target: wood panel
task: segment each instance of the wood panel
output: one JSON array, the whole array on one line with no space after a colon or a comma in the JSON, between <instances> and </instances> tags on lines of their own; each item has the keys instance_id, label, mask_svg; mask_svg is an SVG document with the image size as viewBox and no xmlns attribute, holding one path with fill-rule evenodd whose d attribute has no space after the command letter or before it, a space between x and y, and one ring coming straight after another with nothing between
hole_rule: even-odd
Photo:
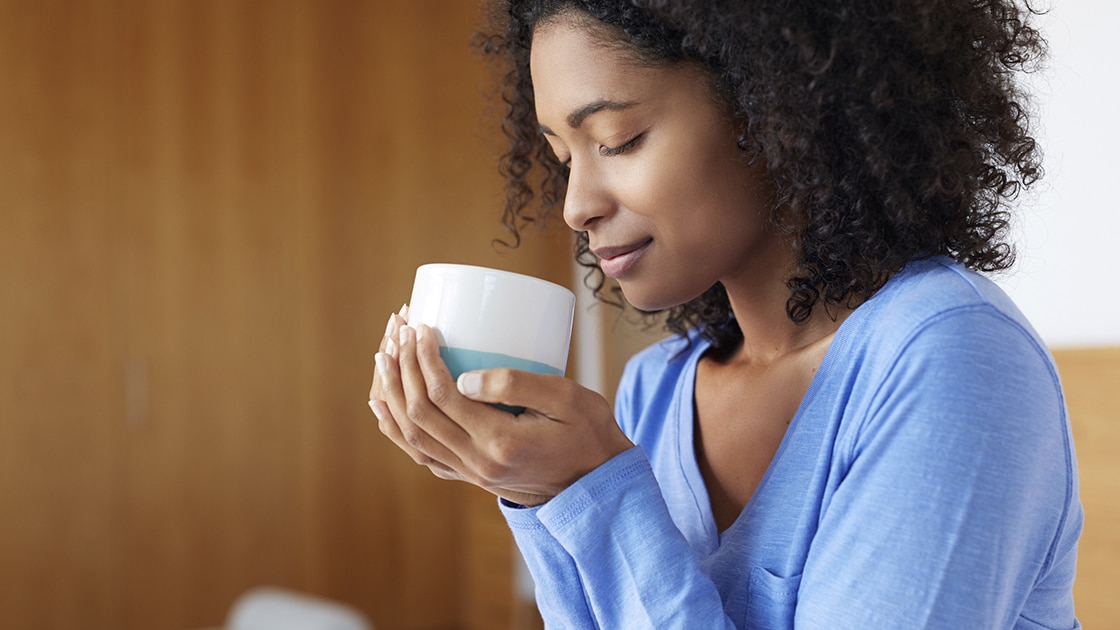
<instances>
[{"instance_id":1,"label":"wood panel","mask_svg":"<svg viewBox=\"0 0 1120 630\"><path fill-rule=\"evenodd\" d=\"M132 628L192 627L221 621L234 595L262 582L303 589L314 544L302 515L313 512L312 497L302 490L301 477L312 472L307 445L297 438L307 417L300 415L300 303L308 297L298 271L306 256L298 238L301 221L299 178L290 155L300 136L285 127L298 116L300 78L292 69L293 55L307 49L284 28L297 21L292 3L210 2L135 3L119 15L129 45L118 60L131 70L118 78L122 97L114 125L128 141L120 150L128 174L119 195L128 214L127 306L130 319L129 359L149 367L150 407L134 427L128 451L135 470L129 490L133 505L131 594Z\"/></svg>"},{"instance_id":2,"label":"wood panel","mask_svg":"<svg viewBox=\"0 0 1120 630\"><path fill-rule=\"evenodd\" d=\"M0 214L0 514L0 628L177 630L219 624L236 595L257 584L274 584L346 601L384 628L507 628L512 622L511 541L490 496L433 478L381 438L365 403L375 347L388 314L406 300L414 268L423 262L448 261L500 266L567 282L568 242L564 233L532 235L517 253L494 251L501 188L494 165L499 141L484 99L488 73L467 45L478 17L473 3L430 0L406 3L293 0L0 0Z\"/></svg>"},{"instance_id":3,"label":"wood panel","mask_svg":"<svg viewBox=\"0 0 1120 630\"><path fill-rule=\"evenodd\" d=\"M474 511L471 506L481 499L469 487L438 481L385 441L370 418L365 394L372 371L371 359L389 313L407 300L415 267L425 262L450 261L515 268L565 283L568 259L566 238L530 238L523 251L506 255L491 249L490 240L503 236L494 219L501 198L494 161L497 144L482 96L488 73L467 47L476 13L471 3L429 2L406 3L327 3L317 11L324 19L316 28L313 96L343 90L346 98L312 98L313 160L320 170L312 180L311 205L327 211L317 217L310 240L313 260L333 259L332 265L314 270L309 320L331 323L313 328L313 409L332 428L320 436L318 458L325 470L323 530L330 532L324 556L328 569L325 590L349 601L372 600L375 621L388 627L449 627L454 619L469 628L508 627L509 580L509 534L490 500L488 512ZM496 600L507 605L501 613L477 611L482 602Z\"/></svg>"},{"instance_id":4,"label":"wood panel","mask_svg":"<svg viewBox=\"0 0 1120 630\"><path fill-rule=\"evenodd\" d=\"M128 463L119 456L126 433L121 417L121 309L113 289L117 271L110 254L120 244L114 231L117 221L102 152L111 134L104 124L109 102L97 95L98 76L106 70L104 14L47 3L0 3L0 494L0 628L70 628L84 615L119 625L126 611L119 590L127 567L121 551L127 516L124 487Z\"/></svg>"},{"instance_id":5,"label":"wood panel","mask_svg":"<svg viewBox=\"0 0 1120 630\"><path fill-rule=\"evenodd\" d=\"M1086 628L1120 628L1120 601L1116 597L1120 579L1120 347L1055 351L1073 428L1079 468L1081 498L1085 513L1085 524L1079 548L1077 577L1074 594L1079 619Z\"/></svg>"}]
</instances>

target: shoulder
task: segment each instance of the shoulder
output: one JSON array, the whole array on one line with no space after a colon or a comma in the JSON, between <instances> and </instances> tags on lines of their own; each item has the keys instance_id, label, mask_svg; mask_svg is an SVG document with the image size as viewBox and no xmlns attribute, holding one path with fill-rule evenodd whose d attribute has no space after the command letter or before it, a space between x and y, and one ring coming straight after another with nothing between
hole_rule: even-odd
<instances>
[{"instance_id":1,"label":"shoulder","mask_svg":"<svg viewBox=\"0 0 1120 630\"><path fill-rule=\"evenodd\" d=\"M955 262L941 257L913 262L897 274L868 303L880 316L900 318L923 318L942 314L959 308L976 307L990 308L1002 314L1020 326L1029 328L1029 324L1008 296L990 279Z\"/></svg>"},{"instance_id":2,"label":"shoulder","mask_svg":"<svg viewBox=\"0 0 1120 630\"><path fill-rule=\"evenodd\" d=\"M994 355L1018 354L1019 359L1032 359L1047 364L1051 363L1048 352L1039 336L1026 318L1001 288L989 279L961 265L943 258L935 258L910 264L893 278L874 296L857 310L851 326L858 330L856 347L863 351L912 356L916 350L925 349L938 356L950 357L953 350L980 348Z\"/></svg>"},{"instance_id":3,"label":"shoulder","mask_svg":"<svg viewBox=\"0 0 1120 630\"><path fill-rule=\"evenodd\" d=\"M932 433L955 429L964 433L982 432L1028 439L1028 433L1060 442L1067 441L1068 426L1058 372L1048 349L1015 304L997 285L981 275L941 258L910 264L849 318L843 342L843 356L838 358L848 393L846 399L856 411L853 439L865 439L873 427L885 428L895 421L927 426Z\"/></svg>"},{"instance_id":4,"label":"shoulder","mask_svg":"<svg viewBox=\"0 0 1120 630\"><path fill-rule=\"evenodd\" d=\"M860 411L848 437L854 442L904 427L924 435L956 436L968 443L990 439L1023 446L1026 452L1043 452L1056 446L1068 455L1069 429L1057 369L1046 346L1008 296L993 282L956 264L938 259L910 265L856 312L867 307L848 334L845 362L851 388L849 401Z\"/></svg>"}]
</instances>

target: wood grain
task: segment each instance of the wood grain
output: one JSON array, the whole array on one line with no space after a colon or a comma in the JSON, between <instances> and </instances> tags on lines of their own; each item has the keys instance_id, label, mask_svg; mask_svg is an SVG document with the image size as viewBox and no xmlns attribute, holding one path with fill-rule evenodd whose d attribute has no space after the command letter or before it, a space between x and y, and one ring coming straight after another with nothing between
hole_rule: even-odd
<instances>
[{"instance_id":1,"label":"wood grain","mask_svg":"<svg viewBox=\"0 0 1120 630\"><path fill-rule=\"evenodd\" d=\"M486 264L568 282L568 240L562 232L529 235L525 247L509 254L494 250L502 192L496 168L497 127L485 102L489 73L468 44L479 20L473 3L426 0L401 4L341 0L0 0L0 354L0 628L170 630L219 625L237 595L258 584L274 584L344 601L361 609L380 628L508 628L512 622L511 540L492 501L463 485L441 482L403 455L379 434L365 401L374 350L388 314L406 300L416 265L436 261Z\"/></svg>"}]
</instances>

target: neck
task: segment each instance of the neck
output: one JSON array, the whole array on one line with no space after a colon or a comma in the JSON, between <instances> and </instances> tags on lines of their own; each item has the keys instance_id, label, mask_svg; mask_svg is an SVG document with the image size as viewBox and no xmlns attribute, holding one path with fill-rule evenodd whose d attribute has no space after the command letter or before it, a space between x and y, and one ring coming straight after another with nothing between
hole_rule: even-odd
<instances>
[{"instance_id":1,"label":"neck","mask_svg":"<svg viewBox=\"0 0 1120 630\"><path fill-rule=\"evenodd\" d=\"M795 274L795 268L789 256L784 260L776 261L769 273L752 273L741 278L731 278L723 280L731 307L743 335L742 345L729 356L730 361L761 365L767 365L788 355L812 348L831 339L851 309L838 307L829 309L818 303L807 321L799 325L788 318L786 306L790 294L785 280Z\"/></svg>"}]
</instances>

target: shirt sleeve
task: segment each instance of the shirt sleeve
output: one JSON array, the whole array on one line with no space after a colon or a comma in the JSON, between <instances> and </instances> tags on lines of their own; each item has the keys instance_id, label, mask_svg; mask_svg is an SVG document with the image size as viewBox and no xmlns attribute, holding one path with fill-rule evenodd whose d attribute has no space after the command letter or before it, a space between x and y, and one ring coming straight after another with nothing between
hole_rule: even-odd
<instances>
[{"instance_id":1,"label":"shirt sleeve","mask_svg":"<svg viewBox=\"0 0 1120 630\"><path fill-rule=\"evenodd\" d=\"M499 506L534 582L535 596L538 609L548 628L600 628L591 609L580 573L574 559L538 517L543 506L527 508L499 500ZM630 364L626 366L619 393L616 397L615 414L625 432L626 426L621 420L630 407L623 401L629 399L625 384L635 378ZM608 475L614 462L614 458L602 466L598 476ZM551 500L555 502L564 500L558 496Z\"/></svg>"},{"instance_id":2,"label":"shirt sleeve","mask_svg":"<svg viewBox=\"0 0 1120 630\"><path fill-rule=\"evenodd\" d=\"M797 628L1077 628L1071 602L1057 592L1053 606L1041 606L1047 618L1032 619L1024 608L1028 596L1054 572L1072 573L1081 518L1070 434L1056 374L1046 352L1026 332L991 309L959 309L929 323L909 340L888 372L865 417L839 445L836 466L843 467L842 480L822 512L800 584L795 621Z\"/></svg>"},{"instance_id":3,"label":"shirt sleeve","mask_svg":"<svg viewBox=\"0 0 1120 630\"><path fill-rule=\"evenodd\" d=\"M535 597L538 609L548 628L599 628L590 609L579 572L572 557L539 520L538 515L540 507L524 508L499 501L500 508L512 532L514 539L534 581Z\"/></svg>"},{"instance_id":4,"label":"shirt sleeve","mask_svg":"<svg viewBox=\"0 0 1120 630\"><path fill-rule=\"evenodd\" d=\"M522 511L502 506L536 584L538 605L548 628L616 628L643 627L673 629L709 628L715 630L734 627L723 613L722 601L712 581L702 573L685 540L672 521L644 452L636 446L603 464L544 505Z\"/></svg>"}]
</instances>

